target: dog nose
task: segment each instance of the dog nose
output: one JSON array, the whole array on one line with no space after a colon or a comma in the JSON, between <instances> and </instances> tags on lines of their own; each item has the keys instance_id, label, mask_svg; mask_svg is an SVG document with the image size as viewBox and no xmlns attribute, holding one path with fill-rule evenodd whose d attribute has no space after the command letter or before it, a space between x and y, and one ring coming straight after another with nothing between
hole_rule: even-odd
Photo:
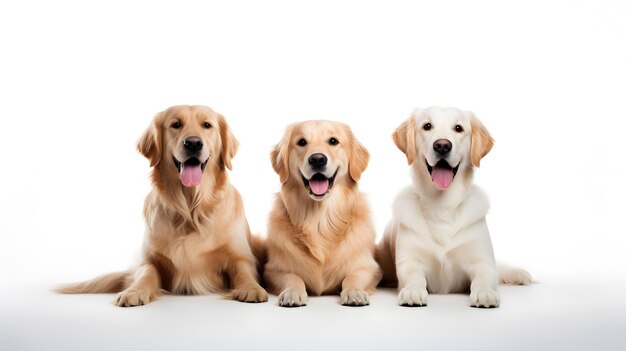
<instances>
[{"instance_id":1,"label":"dog nose","mask_svg":"<svg viewBox=\"0 0 626 351\"><path fill-rule=\"evenodd\" d=\"M189 137L183 140L183 144L184 148L188 150L193 152L202 149L203 145L202 140L198 137Z\"/></svg>"},{"instance_id":2,"label":"dog nose","mask_svg":"<svg viewBox=\"0 0 626 351\"><path fill-rule=\"evenodd\" d=\"M314 168L318 169L324 167L327 163L328 159L327 158L324 154L320 153L315 153L310 156L308 160L309 164Z\"/></svg>"},{"instance_id":3,"label":"dog nose","mask_svg":"<svg viewBox=\"0 0 626 351\"><path fill-rule=\"evenodd\" d=\"M436 152L442 156L446 155L450 152L452 148L452 144L449 140L445 139L439 139L434 142L433 147L435 151Z\"/></svg>"}]
</instances>

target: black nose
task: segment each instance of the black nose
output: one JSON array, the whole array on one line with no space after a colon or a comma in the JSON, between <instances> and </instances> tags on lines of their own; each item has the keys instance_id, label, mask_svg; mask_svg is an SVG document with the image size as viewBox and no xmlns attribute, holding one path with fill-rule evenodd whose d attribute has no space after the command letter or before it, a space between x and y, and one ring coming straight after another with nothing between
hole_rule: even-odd
<instances>
[{"instance_id":1,"label":"black nose","mask_svg":"<svg viewBox=\"0 0 626 351\"><path fill-rule=\"evenodd\" d=\"M320 153L315 153L310 156L308 160L309 164L315 169L320 169L326 166L328 160L327 158L324 154Z\"/></svg>"},{"instance_id":2,"label":"black nose","mask_svg":"<svg viewBox=\"0 0 626 351\"><path fill-rule=\"evenodd\" d=\"M449 140L445 139L439 139L434 142L433 147L435 151L436 152L442 156L446 155L450 152L452 148L452 144Z\"/></svg>"},{"instance_id":3,"label":"black nose","mask_svg":"<svg viewBox=\"0 0 626 351\"><path fill-rule=\"evenodd\" d=\"M193 152L197 151L202 149L203 145L202 140L198 137L189 137L183 140L183 145L186 150Z\"/></svg>"}]
</instances>

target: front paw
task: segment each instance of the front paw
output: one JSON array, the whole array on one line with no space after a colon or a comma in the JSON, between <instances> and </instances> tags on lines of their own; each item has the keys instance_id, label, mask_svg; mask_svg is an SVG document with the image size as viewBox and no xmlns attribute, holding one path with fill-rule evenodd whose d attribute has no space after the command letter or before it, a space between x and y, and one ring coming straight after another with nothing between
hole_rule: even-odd
<instances>
[{"instance_id":1,"label":"front paw","mask_svg":"<svg viewBox=\"0 0 626 351\"><path fill-rule=\"evenodd\" d=\"M472 307L485 308L492 308L499 307L500 303L500 297L498 292L493 289L489 288L483 288L474 290L470 294L470 304Z\"/></svg>"},{"instance_id":2,"label":"front paw","mask_svg":"<svg viewBox=\"0 0 626 351\"><path fill-rule=\"evenodd\" d=\"M294 307L305 306L308 301L308 297L306 291L295 289L288 288L281 293L278 298L278 302L279 306L286 307Z\"/></svg>"},{"instance_id":3,"label":"front paw","mask_svg":"<svg viewBox=\"0 0 626 351\"><path fill-rule=\"evenodd\" d=\"M358 289L350 289L348 290L343 290L340 295L340 304L348 306L364 306L369 305L369 298L368 294L364 290Z\"/></svg>"},{"instance_id":4,"label":"front paw","mask_svg":"<svg viewBox=\"0 0 626 351\"><path fill-rule=\"evenodd\" d=\"M154 300L153 295L150 291L144 290L127 289L127 290L120 292L117 296L114 302L116 306L123 307L130 307L144 305Z\"/></svg>"},{"instance_id":5,"label":"front paw","mask_svg":"<svg viewBox=\"0 0 626 351\"><path fill-rule=\"evenodd\" d=\"M427 305L428 293L426 289L421 288L409 287L404 287L398 295L398 301L399 305L404 306L415 306L419 307Z\"/></svg>"},{"instance_id":6,"label":"front paw","mask_svg":"<svg viewBox=\"0 0 626 351\"><path fill-rule=\"evenodd\" d=\"M251 303L255 303L264 302L268 301L268 296L266 291L262 287L258 286L246 286L237 288L232 291L229 295L232 299L243 302Z\"/></svg>"}]
</instances>

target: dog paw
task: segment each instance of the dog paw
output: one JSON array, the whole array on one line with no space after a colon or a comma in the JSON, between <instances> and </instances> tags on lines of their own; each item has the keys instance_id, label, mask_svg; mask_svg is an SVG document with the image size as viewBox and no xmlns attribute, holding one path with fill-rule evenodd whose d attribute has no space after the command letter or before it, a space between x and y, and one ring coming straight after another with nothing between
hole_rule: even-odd
<instances>
[{"instance_id":1,"label":"dog paw","mask_svg":"<svg viewBox=\"0 0 626 351\"><path fill-rule=\"evenodd\" d=\"M119 293L115 300L115 305L121 307L130 307L144 305L154 300L153 296L151 292L146 290L141 290L129 289Z\"/></svg>"},{"instance_id":2,"label":"dog paw","mask_svg":"<svg viewBox=\"0 0 626 351\"><path fill-rule=\"evenodd\" d=\"M492 289L486 288L478 289L470 293L470 304L472 307L485 308L492 308L499 307L500 303L500 297L498 292Z\"/></svg>"},{"instance_id":3,"label":"dog paw","mask_svg":"<svg viewBox=\"0 0 626 351\"><path fill-rule=\"evenodd\" d=\"M415 306L419 307L427 305L428 293L426 289L422 289L413 287L404 287L398 295L398 304L402 306Z\"/></svg>"},{"instance_id":4,"label":"dog paw","mask_svg":"<svg viewBox=\"0 0 626 351\"><path fill-rule=\"evenodd\" d=\"M258 286L247 286L243 287L240 287L230 292L229 297L235 300L243 302L251 303L255 303L264 302L268 301L268 296L266 291L262 287Z\"/></svg>"},{"instance_id":5,"label":"dog paw","mask_svg":"<svg viewBox=\"0 0 626 351\"><path fill-rule=\"evenodd\" d=\"M286 307L293 307L306 306L308 299L306 291L304 291L290 288L285 290L280 294L278 298L278 302L279 306Z\"/></svg>"},{"instance_id":6,"label":"dog paw","mask_svg":"<svg viewBox=\"0 0 626 351\"><path fill-rule=\"evenodd\" d=\"M364 306L369 305L369 298L368 294L364 290L356 289L350 289L348 290L343 290L340 295L340 304L348 306Z\"/></svg>"}]
</instances>

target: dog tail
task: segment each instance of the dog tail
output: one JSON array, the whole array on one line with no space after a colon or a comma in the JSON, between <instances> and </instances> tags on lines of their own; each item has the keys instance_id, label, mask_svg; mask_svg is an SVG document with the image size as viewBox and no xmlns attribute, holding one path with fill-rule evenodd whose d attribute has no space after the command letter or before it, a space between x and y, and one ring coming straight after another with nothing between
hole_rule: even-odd
<instances>
[{"instance_id":1,"label":"dog tail","mask_svg":"<svg viewBox=\"0 0 626 351\"><path fill-rule=\"evenodd\" d=\"M523 269L519 268L510 267L502 265L497 266L499 281L500 284L513 285L527 285L531 284L535 282L530 273Z\"/></svg>"},{"instance_id":2,"label":"dog tail","mask_svg":"<svg viewBox=\"0 0 626 351\"><path fill-rule=\"evenodd\" d=\"M67 294L103 293L113 293L120 292L127 288L131 281L132 275L130 271L126 271L122 272L115 272L102 275L87 281L67 284L55 287L53 290L58 293Z\"/></svg>"}]
</instances>

